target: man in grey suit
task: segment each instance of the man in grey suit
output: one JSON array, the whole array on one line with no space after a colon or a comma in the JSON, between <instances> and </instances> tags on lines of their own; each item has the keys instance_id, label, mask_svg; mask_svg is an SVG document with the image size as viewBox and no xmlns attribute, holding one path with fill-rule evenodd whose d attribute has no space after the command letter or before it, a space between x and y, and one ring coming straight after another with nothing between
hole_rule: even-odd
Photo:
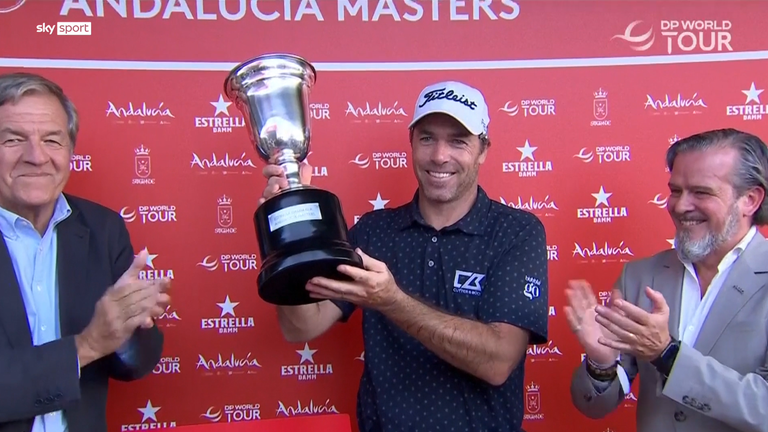
<instances>
[{"instance_id":1,"label":"man in grey suit","mask_svg":"<svg viewBox=\"0 0 768 432\"><path fill-rule=\"evenodd\" d=\"M586 358L575 371L571 385L572 401L579 411L593 419L605 417L620 404L635 377L641 376L637 413L637 432L694 431L699 432L768 431L768 243L756 228L768 223L768 204L765 199L768 182L768 149L757 136L731 129L704 132L676 142L667 151L667 164L670 170L668 211L676 228L675 248L625 265L607 305L598 305L591 288L586 281L571 281L566 292L569 303L565 310L569 324L586 352Z\"/></svg>"}]
</instances>

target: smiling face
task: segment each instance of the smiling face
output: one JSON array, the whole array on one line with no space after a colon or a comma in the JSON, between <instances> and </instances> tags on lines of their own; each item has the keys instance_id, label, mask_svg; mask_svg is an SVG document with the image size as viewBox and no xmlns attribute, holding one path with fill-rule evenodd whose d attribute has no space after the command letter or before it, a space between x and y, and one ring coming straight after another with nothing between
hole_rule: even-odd
<instances>
[{"instance_id":1,"label":"smiling face","mask_svg":"<svg viewBox=\"0 0 768 432\"><path fill-rule=\"evenodd\" d=\"M485 160L487 152L478 136L472 134L454 118L444 114L430 114L419 121L414 127L411 141L414 170L422 197L435 203L449 203L460 199L473 191L477 186L479 167Z\"/></svg>"},{"instance_id":2,"label":"smiling face","mask_svg":"<svg viewBox=\"0 0 768 432\"><path fill-rule=\"evenodd\" d=\"M36 93L24 96L15 103L11 102L0 107L0 206L21 215L39 212L42 208L54 206L69 177L72 146L67 131L67 115L57 98L51 95Z\"/></svg>"},{"instance_id":3,"label":"smiling face","mask_svg":"<svg viewBox=\"0 0 768 432\"><path fill-rule=\"evenodd\" d=\"M735 170L739 161L739 153L732 147L714 147L706 150L686 152L678 155L675 159L669 182L670 192L667 208L676 228L675 246L682 257L693 262L697 262L714 253L730 250L744 236L751 226L751 217L758 208L762 199L762 192L758 188L748 191L739 197L733 186Z\"/></svg>"}]
</instances>

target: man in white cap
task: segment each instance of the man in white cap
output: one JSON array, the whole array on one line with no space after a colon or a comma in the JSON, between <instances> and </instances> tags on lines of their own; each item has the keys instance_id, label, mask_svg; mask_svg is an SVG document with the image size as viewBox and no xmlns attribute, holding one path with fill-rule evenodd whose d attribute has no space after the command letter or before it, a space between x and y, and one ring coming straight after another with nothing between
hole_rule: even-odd
<instances>
[{"instance_id":1,"label":"man in white cap","mask_svg":"<svg viewBox=\"0 0 768 432\"><path fill-rule=\"evenodd\" d=\"M365 364L358 394L357 421L361 432L491 431L506 432L521 431L524 407L523 386L526 346L547 342L548 292L545 228L535 215L492 201L478 184L478 170L487 157L489 113L482 93L460 82L443 82L426 87L419 96L409 130L413 165L419 186L411 202L400 207L367 212L350 230L350 240L363 258L365 270L344 266L339 270L353 278L351 283L316 277L306 287L316 297L329 299L313 305L278 307L280 326L287 341L308 341L324 333L337 321L345 322L358 307L362 309ZM262 201L288 185L281 168L269 165L263 172L269 179ZM309 184L311 167L303 167L302 182Z\"/></svg>"}]
</instances>

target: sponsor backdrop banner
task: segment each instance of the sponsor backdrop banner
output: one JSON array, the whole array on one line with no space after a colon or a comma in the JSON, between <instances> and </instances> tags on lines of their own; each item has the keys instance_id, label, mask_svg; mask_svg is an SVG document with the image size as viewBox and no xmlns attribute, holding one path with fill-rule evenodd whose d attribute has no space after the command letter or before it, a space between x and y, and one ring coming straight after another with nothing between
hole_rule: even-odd
<instances>
[{"instance_id":1,"label":"sponsor backdrop banner","mask_svg":"<svg viewBox=\"0 0 768 432\"><path fill-rule=\"evenodd\" d=\"M158 322L166 336L165 354L152 375L134 384L112 383L109 399L109 430L123 431L212 422L230 422L340 412L355 414L355 395L365 359L359 315L309 343L286 343L280 334L274 308L258 299L255 282L260 265L252 216L264 184L261 162L249 142L242 116L222 94L222 81L233 64L265 52L286 51L304 56L318 66L318 82L311 95L314 183L340 195L349 225L365 212L398 206L410 200L415 189L406 127L419 91L430 82L449 79L464 81L484 91L491 110L490 134L493 142L480 182L494 200L535 213L547 227L550 273L550 342L529 348L526 360L525 430L634 431L635 391L611 416L590 421L571 407L569 377L583 356L561 313L567 279L588 278L604 301L623 264L671 247L674 230L667 214L665 151L677 138L706 129L729 126L766 136L768 67L762 17L768 15L768 5L761 2L575 2L487 0L287 0L283 1L121 0L0 0L0 40L15 42L0 45L0 72L29 68L59 82L76 103L83 121L68 191L98 201L120 213L128 224L136 252L149 250L145 278L173 277L175 301Z\"/></svg>"}]
</instances>

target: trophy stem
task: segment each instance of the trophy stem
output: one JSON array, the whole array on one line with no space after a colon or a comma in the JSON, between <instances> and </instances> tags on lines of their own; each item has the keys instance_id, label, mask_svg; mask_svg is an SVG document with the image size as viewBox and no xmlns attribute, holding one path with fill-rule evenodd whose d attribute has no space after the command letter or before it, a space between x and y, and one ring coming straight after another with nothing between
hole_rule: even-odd
<instances>
[{"instance_id":1,"label":"trophy stem","mask_svg":"<svg viewBox=\"0 0 768 432\"><path fill-rule=\"evenodd\" d=\"M304 187L302 186L300 176L300 165L293 150L289 149L280 149L275 160L275 163L282 168L285 173L288 184L288 188L285 190L300 188Z\"/></svg>"}]
</instances>

